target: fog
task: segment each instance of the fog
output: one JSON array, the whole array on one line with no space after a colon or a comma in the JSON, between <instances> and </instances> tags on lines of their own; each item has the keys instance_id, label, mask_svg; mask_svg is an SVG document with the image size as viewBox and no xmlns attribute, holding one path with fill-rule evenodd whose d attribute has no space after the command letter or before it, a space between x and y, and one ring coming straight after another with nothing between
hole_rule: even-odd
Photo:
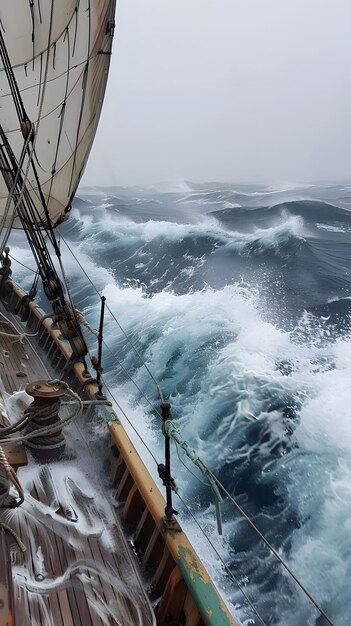
<instances>
[{"instance_id":1,"label":"fog","mask_svg":"<svg viewBox=\"0 0 351 626\"><path fill-rule=\"evenodd\" d=\"M296 182L351 179L351 2L345 0L118 0L114 48L106 97L97 136L83 180L83 185L109 185L150 184L162 181L214 181L261 182L280 184Z\"/></svg>"}]
</instances>

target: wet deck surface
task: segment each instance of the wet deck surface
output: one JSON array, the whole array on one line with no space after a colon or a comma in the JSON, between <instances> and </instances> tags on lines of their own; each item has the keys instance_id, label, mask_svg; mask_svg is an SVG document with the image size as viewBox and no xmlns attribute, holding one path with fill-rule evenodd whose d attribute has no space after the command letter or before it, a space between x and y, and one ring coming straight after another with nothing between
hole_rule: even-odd
<instances>
[{"instance_id":1,"label":"wet deck surface","mask_svg":"<svg viewBox=\"0 0 351 626\"><path fill-rule=\"evenodd\" d=\"M11 562L15 619L16 626L102 626L118 624L125 626L153 624L153 617L145 592L136 572L136 565L114 513L111 490L108 483L108 470L104 465L104 456L108 443L105 425L83 415L78 421L65 430L68 444L63 459L47 464L38 464L28 455L28 465L18 468L18 476L26 492L25 502L16 510L0 510L0 519L14 529L27 548L23 560L14 540L7 534L6 541ZM0 371L3 390L2 400L9 415L18 409L18 402L23 408L24 394L19 394L17 404L7 395L24 389L27 382L51 377L26 338L23 344L15 338L0 335ZM0 332L15 333L13 327L0 316ZM19 446L10 453L17 455L20 465L26 462L25 452ZM11 314L0 308L8 319L12 320ZM21 327L17 319L16 326Z\"/></svg>"},{"instance_id":2,"label":"wet deck surface","mask_svg":"<svg viewBox=\"0 0 351 626\"><path fill-rule=\"evenodd\" d=\"M37 353L26 339L7 336L7 334L17 334L15 329L10 322L13 319L10 313L6 311L0 305L0 343L1 347L0 352L0 377L5 390L9 394L24 388L31 381L40 378L45 370L43 365L37 355ZM15 319L14 322L17 329L25 331L21 327L19 320Z\"/></svg>"}]
</instances>

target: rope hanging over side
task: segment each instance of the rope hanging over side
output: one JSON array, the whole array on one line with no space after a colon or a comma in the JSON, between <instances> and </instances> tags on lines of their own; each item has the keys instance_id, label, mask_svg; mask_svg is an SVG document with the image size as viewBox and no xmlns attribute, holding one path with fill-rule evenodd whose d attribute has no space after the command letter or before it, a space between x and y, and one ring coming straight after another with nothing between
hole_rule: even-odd
<instances>
[{"instance_id":1,"label":"rope hanging over side","mask_svg":"<svg viewBox=\"0 0 351 626\"><path fill-rule=\"evenodd\" d=\"M0 445L0 508L11 509L19 507L24 502L24 492L15 472L9 463L2 447ZM22 553L26 552L26 548L15 530L5 523L0 520L0 529L2 529L8 533L13 537ZM15 488L18 494L18 499L15 499L10 493L11 484Z\"/></svg>"},{"instance_id":2,"label":"rope hanging over side","mask_svg":"<svg viewBox=\"0 0 351 626\"><path fill-rule=\"evenodd\" d=\"M24 502L24 492L15 472L9 463L2 447L0 445L0 508L15 508ZM11 483L15 488L20 499L15 500L10 494Z\"/></svg>"}]
</instances>

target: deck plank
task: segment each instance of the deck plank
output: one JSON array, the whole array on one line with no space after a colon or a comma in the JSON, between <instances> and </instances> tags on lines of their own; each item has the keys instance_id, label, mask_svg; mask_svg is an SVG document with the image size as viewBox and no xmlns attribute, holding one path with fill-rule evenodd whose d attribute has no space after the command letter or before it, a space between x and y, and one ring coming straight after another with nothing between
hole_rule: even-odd
<instances>
[{"instance_id":1,"label":"deck plank","mask_svg":"<svg viewBox=\"0 0 351 626\"><path fill-rule=\"evenodd\" d=\"M43 597L43 602L47 603L47 608L50 614L55 615L55 626L66 626L67 618L67 604L64 597L66 595L65 592L52 593ZM49 577L53 578L55 575L55 553L50 547L52 547L52 542L48 547L48 537L40 533L38 526L35 524L34 537L38 546L42 551L44 559L44 567ZM33 495L38 497L38 501L39 499L37 490L34 487L33 491ZM46 541L44 547L42 544L43 537ZM51 541L55 540L55 536L53 532L53 536Z\"/></svg>"},{"instance_id":2,"label":"deck plank","mask_svg":"<svg viewBox=\"0 0 351 626\"><path fill-rule=\"evenodd\" d=\"M58 592L58 596L60 605L63 609L65 615L67 611L67 603L70 608L71 615L73 620L74 626L96 626L91 619L83 587L80 583L78 586L68 586L65 590ZM52 541L53 549L50 556L52 575L54 577L63 574L69 565L77 560L75 551L70 548L70 532L64 528L63 533L64 538L61 538L53 529L53 523L48 519L47 523L50 530L51 530L50 537ZM45 492L37 483L36 488L39 501L48 504ZM66 621L63 625L66 626Z\"/></svg>"}]
</instances>

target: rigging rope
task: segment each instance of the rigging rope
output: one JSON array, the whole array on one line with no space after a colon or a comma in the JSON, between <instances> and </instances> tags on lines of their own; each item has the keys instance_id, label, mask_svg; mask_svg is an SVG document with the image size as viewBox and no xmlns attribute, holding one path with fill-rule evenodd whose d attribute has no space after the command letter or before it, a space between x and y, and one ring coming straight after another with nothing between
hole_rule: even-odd
<instances>
[{"instance_id":1,"label":"rigging rope","mask_svg":"<svg viewBox=\"0 0 351 626\"><path fill-rule=\"evenodd\" d=\"M87 59L79 63L74 65L70 65L69 69L66 70L56 75L52 78L46 80L46 84L53 82L60 79L74 69L76 69L81 66L86 65ZM39 81L26 87L22 87L20 91L21 94L26 91L31 90L35 87L40 88L44 85L44 81ZM2 98L7 97L13 94L10 92L0 93L0 102ZM89 60L93 59L98 56L98 53L92 54L88 57ZM7 131L8 133L15 132L15 129L10 129L12 130ZM41 118L44 119L47 115L47 114ZM59 108L59 104L56 108Z\"/></svg>"},{"instance_id":2,"label":"rigging rope","mask_svg":"<svg viewBox=\"0 0 351 626\"><path fill-rule=\"evenodd\" d=\"M231 579L238 587L240 591L246 600L251 609L259 620L263 626L267 626L266 622L263 619L260 615L250 599L239 581L232 572L207 534L204 529L199 522L177 490L176 489L176 493L183 505L186 510L200 530L214 551L221 562L224 568L228 575Z\"/></svg>"},{"instance_id":3,"label":"rigging rope","mask_svg":"<svg viewBox=\"0 0 351 626\"><path fill-rule=\"evenodd\" d=\"M153 459L157 466L158 466L158 462L155 456L144 440L131 421L121 406L116 399L114 395L104 380L103 381L104 387L105 387L111 398L116 405L119 409L135 433L149 453L150 455Z\"/></svg>"},{"instance_id":4,"label":"rigging rope","mask_svg":"<svg viewBox=\"0 0 351 626\"><path fill-rule=\"evenodd\" d=\"M155 384L162 404L164 402L164 398L160 384L157 380L148 366L143 359L141 355L128 335L121 325L109 306L106 304L107 309L132 348L135 353ZM61 234L60 236L63 241L75 260L82 271L95 291L99 295L100 299L102 295L97 288L85 270L65 239Z\"/></svg>"},{"instance_id":5,"label":"rigging rope","mask_svg":"<svg viewBox=\"0 0 351 626\"><path fill-rule=\"evenodd\" d=\"M191 475L202 484L208 487L210 486L209 482L206 482L203 480L197 475L190 468L181 457L180 455L178 442L173 439L172 441L175 443L177 455L180 462Z\"/></svg>"},{"instance_id":6,"label":"rigging rope","mask_svg":"<svg viewBox=\"0 0 351 626\"><path fill-rule=\"evenodd\" d=\"M49 51L51 44L53 22L54 0L51 1L46 61L43 86L36 125L36 130L34 134L34 126L27 115L11 64L3 37L0 31L0 51L21 129L25 139L21 160L16 167L16 174L12 183L7 204L8 207L16 190L17 194L16 205L12 217L11 227L9 228L2 246L3 247L7 241L11 231L17 210L24 228L26 224L27 237L31 246L34 257L42 273L49 266L55 275L51 260L46 250L45 242L39 241L39 245L34 245L35 238L33 229L35 225L38 229L35 236L41 235L39 221L45 226L30 196L26 186L28 179L30 166L31 166L38 186L38 191L48 224L46 229L50 240L57 254L58 251L46 202L40 184L33 159L35 155L35 147L42 115L46 89L46 84L49 67ZM16 159L4 133L3 141L8 153L13 168L15 167ZM25 173L20 177L25 153L29 154ZM64 307L64 298L58 285L59 296ZM20 192L17 187L19 181L21 185ZM29 149L29 140L32 144Z\"/></svg>"},{"instance_id":7,"label":"rigging rope","mask_svg":"<svg viewBox=\"0 0 351 626\"><path fill-rule=\"evenodd\" d=\"M11 255L9 253L9 257L14 261L29 271L36 274L37 272L38 271L26 265L22 262L17 259Z\"/></svg>"},{"instance_id":8,"label":"rigging rope","mask_svg":"<svg viewBox=\"0 0 351 626\"><path fill-rule=\"evenodd\" d=\"M58 255L58 259L63 279L70 305L72 314L76 324L76 329L83 342L85 343L83 332L80 325L76 309L74 305L67 277L64 268L62 261L61 255Z\"/></svg>"},{"instance_id":9,"label":"rigging rope","mask_svg":"<svg viewBox=\"0 0 351 626\"><path fill-rule=\"evenodd\" d=\"M8 196L1 222L0 231L2 231L6 221L10 207L18 182L24 160L29 144L33 140L34 130L32 126L25 141L18 164L18 167L14 178L13 183ZM18 207L23 198L23 194L16 203L13 212L11 220L11 224L8 228L6 235L1 244L0 255L1 257L5 248L9 238Z\"/></svg>"},{"instance_id":10,"label":"rigging rope","mask_svg":"<svg viewBox=\"0 0 351 626\"><path fill-rule=\"evenodd\" d=\"M270 543L264 536L250 518L240 506L235 499L227 490L211 470L207 467L209 473L218 486L231 502L246 521L248 524L256 533L283 567L309 599L318 611L320 613L330 626L334 626L333 622L330 619L325 612L312 596L286 563Z\"/></svg>"},{"instance_id":11,"label":"rigging rope","mask_svg":"<svg viewBox=\"0 0 351 626\"><path fill-rule=\"evenodd\" d=\"M83 336L76 315L64 270L60 257L60 253L53 230L47 203L43 194L33 157L35 153L35 146L42 114L48 77L50 51L53 24L54 0L51 0L50 16L48 34L47 49L44 77L36 126L36 130L34 134L34 126L30 121L25 109L3 38L0 32L0 51L22 132L24 124L27 131L26 139L22 154L28 153L28 160L26 170L21 182L21 188L15 209L21 208L20 216L22 223L30 233L29 242L38 265L41 270L43 280L48 279L48 272L55 277L55 272L48 254L45 250L45 244L39 240L34 246L35 239L40 233L40 227L34 236L35 227L41 222L45 228L44 223L31 199L26 186L28 180L29 170L31 165L37 185L37 189L47 222L46 229L48 236L58 257L68 296L72 309L71 315L75 321L77 333L84 344ZM10 191L14 193L22 168L22 162L17 164L17 171ZM58 280L57 291L63 308L65 308L64 297ZM15 158L11 153L11 148L7 146L13 162ZM23 197L25 197L26 203L22 204ZM6 235L8 239L11 228ZM31 148L27 147L30 140ZM13 199L11 195L8 203ZM48 287L51 280L47 280Z\"/></svg>"},{"instance_id":12,"label":"rigging rope","mask_svg":"<svg viewBox=\"0 0 351 626\"><path fill-rule=\"evenodd\" d=\"M117 365L120 367L123 372L129 379L149 405L153 411L158 417L162 418L160 411L154 406L154 404L134 379L105 340L103 338L103 344L104 346L114 359ZM79 322L96 337L98 337L98 331L87 322L82 312L76 309L78 316ZM49 314L44 317L51 317L51 314ZM91 356L90 353L89 351L89 356Z\"/></svg>"},{"instance_id":13,"label":"rigging rope","mask_svg":"<svg viewBox=\"0 0 351 626\"><path fill-rule=\"evenodd\" d=\"M4 319L6 323L10 325L15 329L16 333L17 334L9 333L8 333L4 331L0 331L0 335L15 338L21 342L23 344L24 339L27 337L33 337L37 336L39 331L38 331L34 333L28 333L20 331L16 326L14 322L10 321L2 312L0 312L0 316Z\"/></svg>"},{"instance_id":14,"label":"rigging rope","mask_svg":"<svg viewBox=\"0 0 351 626\"><path fill-rule=\"evenodd\" d=\"M263 535L240 506L222 484L212 471L205 466L208 473L223 492L235 505L241 514L269 549L274 557L276 558L305 594L329 625L334 626L334 624L309 592L273 547ZM185 503L179 494L178 489L174 489L183 503L186 509L196 522L211 546L221 560L226 570L238 586L255 614L263 625L266 626L265 623L241 587L239 582L228 568L213 544L202 528L189 508ZM104 385L110 396L122 413L157 465L157 459L148 446L140 434L136 429L121 406L117 401L110 389L104 381ZM200 478L191 472L185 463L182 464L201 482ZM177 449L178 452L178 444Z\"/></svg>"},{"instance_id":15,"label":"rigging rope","mask_svg":"<svg viewBox=\"0 0 351 626\"><path fill-rule=\"evenodd\" d=\"M103 343L108 351L114 358L116 362L121 368L125 374L130 380L155 413L156 413L158 417L162 418L160 411L154 406L154 404L141 388L135 381L132 376L124 366L113 351L106 342L104 339Z\"/></svg>"},{"instance_id":16,"label":"rigging rope","mask_svg":"<svg viewBox=\"0 0 351 626\"><path fill-rule=\"evenodd\" d=\"M34 134L34 126L30 123L29 131L23 146L20 160L6 206L8 211L18 180L20 173L23 173L22 185L20 193L15 206L11 225L6 236L6 241L2 243L2 250L6 244L12 228L16 212L22 202L25 191L33 156L35 153L35 147L43 109L49 63L49 54L47 54L44 82L43 87L36 126L36 131ZM26 113L20 93L13 71L4 40L0 31L0 51L10 88L20 125L24 122L29 119ZM53 16L53 0L52 0L50 18L48 40L48 48L50 47L52 30ZM24 157L28 152L28 160L25 172L22 172L22 168ZM29 142L31 142L31 146L29 149Z\"/></svg>"},{"instance_id":17,"label":"rigging rope","mask_svg":"<svg viewBox=\"0 0 351 626\"><path fill-rule=\"evenodd\" d=\"M156 414L161 418L161 414L150 399L134 379L104 339L103 342L104 346L114 359L123 372L129 379ZM84 317L83 313L74 307L76 311L79 322L84 326L95 336L97 336L98 331L88 323ZM10 254L9 257L32 273L37 274L37 271L24 264ZM69 247L67 243L61 235L61 238L64 242L74 257L72 250ZM100 295L90 279L89 280L97 294ZM84 269L77 261L87 278L89 278ZM53 315L51 313L44 316L49 318ZM110 312L110 310L106 303L106 307ZM26 336L32 336L31 334Z\"/></svg>"}]
</instances>

